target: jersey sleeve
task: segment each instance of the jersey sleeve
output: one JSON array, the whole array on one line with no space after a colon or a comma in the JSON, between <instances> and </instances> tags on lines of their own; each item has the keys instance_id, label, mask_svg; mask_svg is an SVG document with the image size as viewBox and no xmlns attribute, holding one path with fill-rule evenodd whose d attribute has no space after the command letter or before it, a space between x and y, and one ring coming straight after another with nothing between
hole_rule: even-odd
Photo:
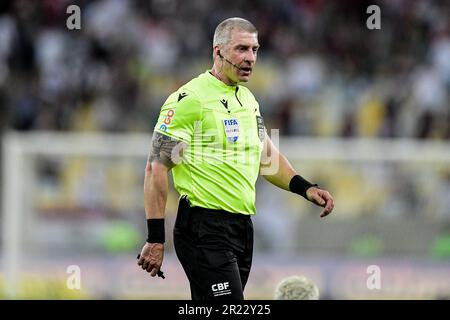
<instances>
[{"instance_id":1,"label":"jersey sleeve","mask_svg":"<svg viewBox=\"0 0 450 320\"><path fill-rule=\"evenodd\" d=\"M194 93L181 89L170 95L162 107L156 124L153 130L163 134L184 142L189 143L194 133L195 123L200 120L200 102Z\"/></svg>"}]
</instances>

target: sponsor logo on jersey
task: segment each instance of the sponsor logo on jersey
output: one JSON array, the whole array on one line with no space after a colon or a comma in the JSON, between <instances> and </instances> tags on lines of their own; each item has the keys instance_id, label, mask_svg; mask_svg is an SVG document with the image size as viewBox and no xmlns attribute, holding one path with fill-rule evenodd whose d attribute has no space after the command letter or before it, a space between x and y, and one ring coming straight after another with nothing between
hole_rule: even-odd
<instances>
[{"instance_id":1,"label":"sponsor logo on jersey","mask_svg":"<svg viewBox=\"0 0 450 320\"><path fill-rule=\"evenodd\" d=\"M183 98L187 96L188 95L184 92L179 94L177 102L178 102L183 99Z\"/></svg>"},{"instance_id":2,"label":"sponsor logo on jersey","mask_svg":"<svg viewBox=\"0 0 450 320\"><path fill-rule=\"evenodd\" d=\"M163 121L163 122L165 125L169 125L171 123L173 116L174 118L175 111L173 109L169 109L166 116Z\"/></svg>"},{"instance_id":3,"label":"sponsor logo on jersey","mask_svg":"<svg viewBox=\"0 0 450 320\"><path fill-rule=\"evenodd\" d=\"M220 100L220 101L224 107L228 110L228 101L224 99Z\"/></svg>"}]
</instances>

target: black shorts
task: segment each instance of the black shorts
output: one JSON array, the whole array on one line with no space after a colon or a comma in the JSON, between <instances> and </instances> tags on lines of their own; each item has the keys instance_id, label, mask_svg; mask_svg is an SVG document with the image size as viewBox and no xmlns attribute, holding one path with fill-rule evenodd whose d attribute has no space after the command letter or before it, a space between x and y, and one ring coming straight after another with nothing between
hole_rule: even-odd
<instances>
[{"instance_id":1,"label":"black shorts","mask_svg":"<svg viewBox=\"0 0 450 320\"><path fill-rule=\"evenodd\" d=\"M190 282L192 300L244 300L243 291L248 279L252 261L253 245L253 226L250 216L196 207L190 207L185 197L181 197L174 229L174 244L176 253Z\"/></svg>"}]
</instances>

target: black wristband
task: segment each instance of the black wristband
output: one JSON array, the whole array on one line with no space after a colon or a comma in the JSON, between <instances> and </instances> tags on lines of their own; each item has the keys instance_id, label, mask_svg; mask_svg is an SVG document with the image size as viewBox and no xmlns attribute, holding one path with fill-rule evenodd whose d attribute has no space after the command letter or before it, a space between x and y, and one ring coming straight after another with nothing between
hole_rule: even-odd
<instances>
[{"instance_id":1,"label":"black wristband","mask_svg":"<svg viewBox=\"0 0 450 320\"><path fill-rule=\"evenodd\" d=\"M165 233L164 220L165 219L162 218L158 219L147 219L148 236L146 241L150 243L164 243L165 241Z\"/></svg>"},{"instance_id":2,"label":"black wristband","mask_svg":"<svg viewBox=\"0 0 450 320\"><path fill-rule=\"evenodd\" d=\"M302 196L306 199L308 200L307 195L306 197L306 192L309 188L315 186L315 187L319 186L317 184L313 184L304 179L303 177L299 175L295 175L291 180L289 184L289 190L294 193L296 193Z\"/></svg>"}]
</instances>

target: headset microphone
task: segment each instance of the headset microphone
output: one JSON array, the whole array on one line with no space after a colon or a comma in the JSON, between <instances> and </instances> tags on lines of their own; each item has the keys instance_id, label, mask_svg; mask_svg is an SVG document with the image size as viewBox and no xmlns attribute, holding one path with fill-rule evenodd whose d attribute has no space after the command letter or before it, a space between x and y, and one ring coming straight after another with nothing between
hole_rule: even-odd
<instances>
[{"instance_id":1,"label":"headset microphone","mask_svg":"<svg viewBox=\"0 0 450 320\"><path fill-rule=\"evenodd\" d=\"M239 70L242 70L241 67L236 65L223 56L221 54L219 50L218 53L219 57L220 57L233 66Z\"/></svg>"}]
</instances>

